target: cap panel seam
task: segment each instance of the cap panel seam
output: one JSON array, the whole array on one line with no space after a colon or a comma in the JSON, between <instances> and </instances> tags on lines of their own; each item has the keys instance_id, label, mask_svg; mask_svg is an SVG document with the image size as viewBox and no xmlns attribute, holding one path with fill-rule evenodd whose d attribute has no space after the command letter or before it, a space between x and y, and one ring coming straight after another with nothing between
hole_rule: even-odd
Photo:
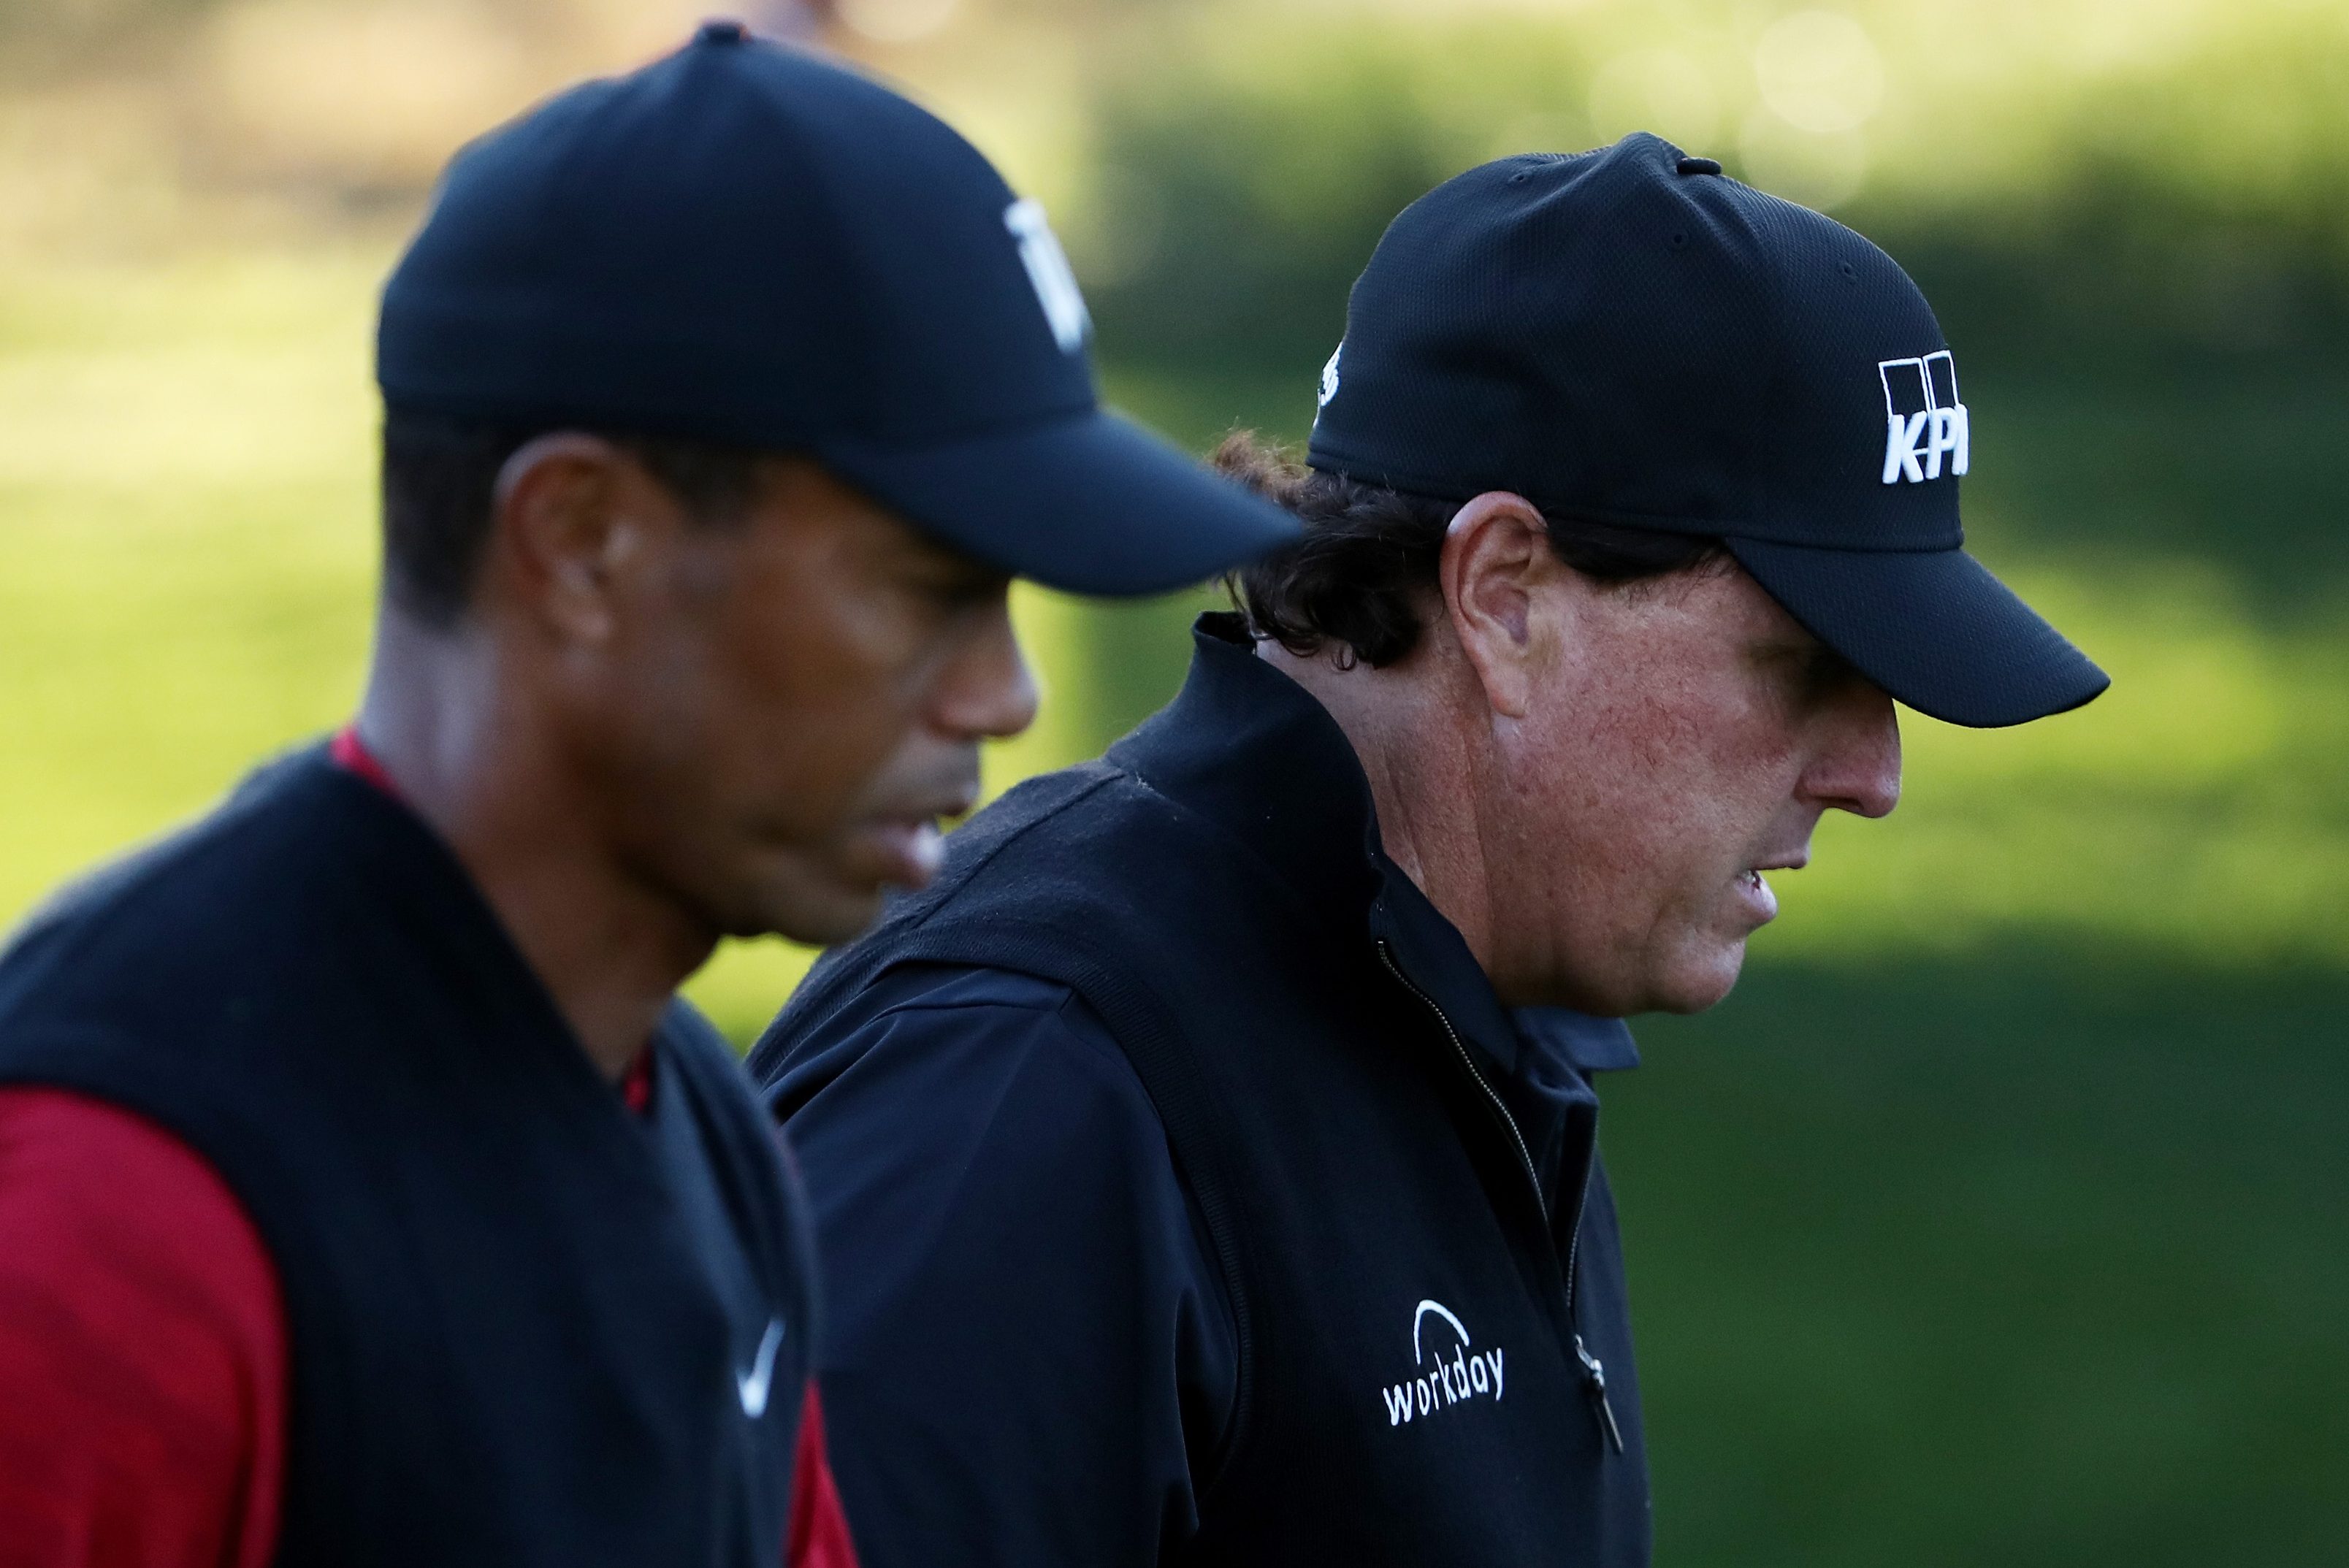
<instances>
[{"instance_id":1,"label":"cap panel seam","mask_svg":"<svg viewBox=\"0 0 2349 1568\"><path fill-rule=\"evenodd\" d=\"M831 238L824 248L828 261L836 263L847 249L848 227L839 221L838 192L824 159L813 154L798 122L783 110L771 93L756 94L756 114L761 120L777 128L779 143L790 150L802 190L816 194L815 211L810 214ZM870 270L861 265L833 266L825 268L835 274L833 281L844 299L836 297L832 308L843 309L854 317L845 335L852 341L872 342L875 337L874 304L868 289L858 285ZM826 417L810 423L836 428L844 413L831 396L824 400ZM860 77L877 90L887 91Z\"/></svg>"},{"instance_id":2,"label":"cap panel seam","mask_svg":"<svg viewBox=\"0 0 2349 1568\"><path fill-rule=\"evenodd\" d=\"M1785 276L1780 257L1774 254L1745 200L1728 201L1747 246L1758 258L1763 274L1766 338L1772 347L1770 368L1763 388L1762 407L1776 409L1786 407L1793 356L1784 351L1788 340L1786 311L1790 280ZM1757 454L1749 449L1744 456L1741 477L1750 500L1758 482L1758 488L1775 488L1769 480L1784 481L1785 476L1754 460ZM1737 188L1762 196L1769 195L1740 181Z\"/></svg>"}]
</instances>

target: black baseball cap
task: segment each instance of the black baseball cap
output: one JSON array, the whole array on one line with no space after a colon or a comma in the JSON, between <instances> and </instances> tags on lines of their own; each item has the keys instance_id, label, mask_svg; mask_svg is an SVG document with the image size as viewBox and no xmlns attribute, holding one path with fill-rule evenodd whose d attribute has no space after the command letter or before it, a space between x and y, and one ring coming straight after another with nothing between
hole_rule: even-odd
<instances>
[{"instance_id":1,"label":"black baseball cap","mask_svg":"<svg viewBox=\"0 0 2349 1568\"><path fill-rule=\"evenodd\" d=\"M1099 405L1085 347L1091 324L1067 263L1036 202L1018 199L978 151L923 108L854 71L714 21L681 50L635 72L571 88L460 150L443 176L426 222L386 285L378 325L378 380L390 407L538 428L574 426L803 454L961 552L1070 591L1118 594L1163 591L1208 578L1292 537L1293 521Z\"/></svg>"},{"instance_id":2,"label":"black baseball cap","mask_svg":"<svg viewBox=\"0 0 2349 1568\"><path fill-rule=\"evenodd\" d=\"M1309 459L1315 468L1434 499L1464 500L1491 490L1516 491L1554 516L1722 539L1739 563L1799 623L1901 703L1966 727L2008 726L2077 707L2106 689L2109 677L1962 549L1958 483L1971 461L1970 422L1951 350L1923 294L1890 257L1845 225L1734 181L1657 137L1637 132L1610 148L1577 155L1526 154L1487 163L1437 187L1394 220L1351 292L1344 339L1326 369Z\"/></svg>"}]
</instances>

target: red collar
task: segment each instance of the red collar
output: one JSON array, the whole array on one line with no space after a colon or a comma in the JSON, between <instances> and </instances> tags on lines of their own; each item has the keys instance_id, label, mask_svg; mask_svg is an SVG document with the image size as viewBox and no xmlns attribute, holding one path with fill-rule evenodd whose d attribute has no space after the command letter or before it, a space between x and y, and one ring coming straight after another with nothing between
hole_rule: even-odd
<instances>
[{"instance_id":1,"label":"red collar","mask_svg":"<svg viewBox=\"0 0 2349 1568\"><path fill-rule=\"evenodd\" d=\"M354 722L336 731L329 742L329 757L334 763L375 787L396 800L403 799L399 789L379 758L365 745Z\"/></svg>"},{"instance_id":2,"label":"red collar","mask_svg":"<svg viewBox=\"0 0 2349 1568\"><path fill-rule=\"evenodd\" d=\"M648 1043L630 1062L619 1084L619 1091L624 1103L630 1111L641 1117L650 1113L655 1080L655 1055L653 1047Z\"/></svg>"}]
</instances>

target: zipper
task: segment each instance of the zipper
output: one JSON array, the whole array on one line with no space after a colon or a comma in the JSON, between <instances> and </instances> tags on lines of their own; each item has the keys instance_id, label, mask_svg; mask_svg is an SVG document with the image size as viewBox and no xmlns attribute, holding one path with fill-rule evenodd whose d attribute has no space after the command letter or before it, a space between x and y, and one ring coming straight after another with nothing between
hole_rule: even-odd
<instances>
[{"instance_id":1,"label":"zipper","mask_svg":"<svg viewBox=\"0 0 2349 1568\"><path fill-rule=\"evenodd\" d=\"M1587 1164L1584 1178L1578 1200L1577 1218L1570 1233L1564 1272L1566 1295L1570 1312L1575 1300L1578 1262L1578 1251L1581 1217L1587 1206L1592 1167Z\"/></svg>"},{"instance_id":2,"label":"zipper","mask_svg":"<svg viewBox=\"0 0 2349 1568\"><path fill-rule=\"evenodd\" d=\"M1574 1336L1574 1348L1584 1372L1585 1387L1603 1432L1617 1454L1625 1451L1621 1433L1608 1397L1603 1362L1588 1350L1578 1328ZM1581 1214L1587 1206L1592 1167L1587 1166L1578 1202L1576 1223L1571 1233L1565 1271L1566 1286L1570 1322L1575 1296Z\"/></svg>"},{"instance_id":3,"label":"zipper","mask_svg":"<svg viewBox=\"0 0 2349 1568\"><path fill-rule=\"evenodd\" d=\"M1391 975L1433 1014L1465 1069L1509 1134L1547 1229L1549 1223L1548 1208L1529 1149L1512 1113L1476 1063L1458 1032L1439 1004L1406 975L1394 960L1390 943L1381 938L1375 944L1381 961ZM1625 1451L1620 1431L1607 1395L1604 1363L1588 1352L1578 1329L1572 1329L1573 1346L1601 1434L1619 1455ZM1569 1328L1575 1322L1575 1290L1580 1232L1590 1179L1590 1168L1587 1166L1568 1248L1564 1272L1564 1291Z\"/></svg>"},{"instance_id":4,"label":"zipper","mask_svg":"<svg viewBox=\"0 0 2349 1568\"><path fill-rule=\"evenodd\" d=\"M1526 1144L1513 1116L1477 1065L1457 1031L1438 1003L1407 977L1393 960L1390 944L1381 938L1375 944L1381 961L1391 975L1431 1012L1441 1026L1458 1057L1485 1098L1502 1124L1506 1128L1547 1227L1549 1216L1538 1176ZM1575 1243L1578 1245L1579 1217L1575 1229ZM1571 1308L1570 1271L1568 1305Z\"/></svg>"},{"instance_id":5,"label":"zipper","mask_svg":"<svg viewBox=\"0 0 2349 1568\"><path fill-rule=\"evenodd\" d=\"M1587 1349L1578 1331L1574 1336L1574 1350L1582 1366L1586 1390L1591 1399L1595 1417L1599 1422L1602 1431L1617 1454L1624 1453L1625 1447L1620 1431L1608 1398L1603 1363Z\"/></svg>"}]
</instances>

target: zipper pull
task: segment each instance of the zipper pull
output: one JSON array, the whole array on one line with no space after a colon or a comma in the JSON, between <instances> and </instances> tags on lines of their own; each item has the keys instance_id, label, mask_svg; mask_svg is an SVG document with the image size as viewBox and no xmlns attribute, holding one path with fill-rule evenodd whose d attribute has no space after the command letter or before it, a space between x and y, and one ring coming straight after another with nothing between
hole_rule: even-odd
<instances>
[{"instance_id":1,"label":"zipper pull","mask_svg":"<svg viewBox=\"0 0 2349 1568\"><path fill-rule=\"evenodd\" d=\"M1607 1395L1604 1364L1587 1350L1580 1335L1577 1333L1574 1337L1575 1351L1583 1367L1586 1389L1591 1400L1595 1418L1600 1424L1603 1433L1617 1454L1625 1453L1625 1447L1619 1429Z\"/></svg>"}]
</instances>

